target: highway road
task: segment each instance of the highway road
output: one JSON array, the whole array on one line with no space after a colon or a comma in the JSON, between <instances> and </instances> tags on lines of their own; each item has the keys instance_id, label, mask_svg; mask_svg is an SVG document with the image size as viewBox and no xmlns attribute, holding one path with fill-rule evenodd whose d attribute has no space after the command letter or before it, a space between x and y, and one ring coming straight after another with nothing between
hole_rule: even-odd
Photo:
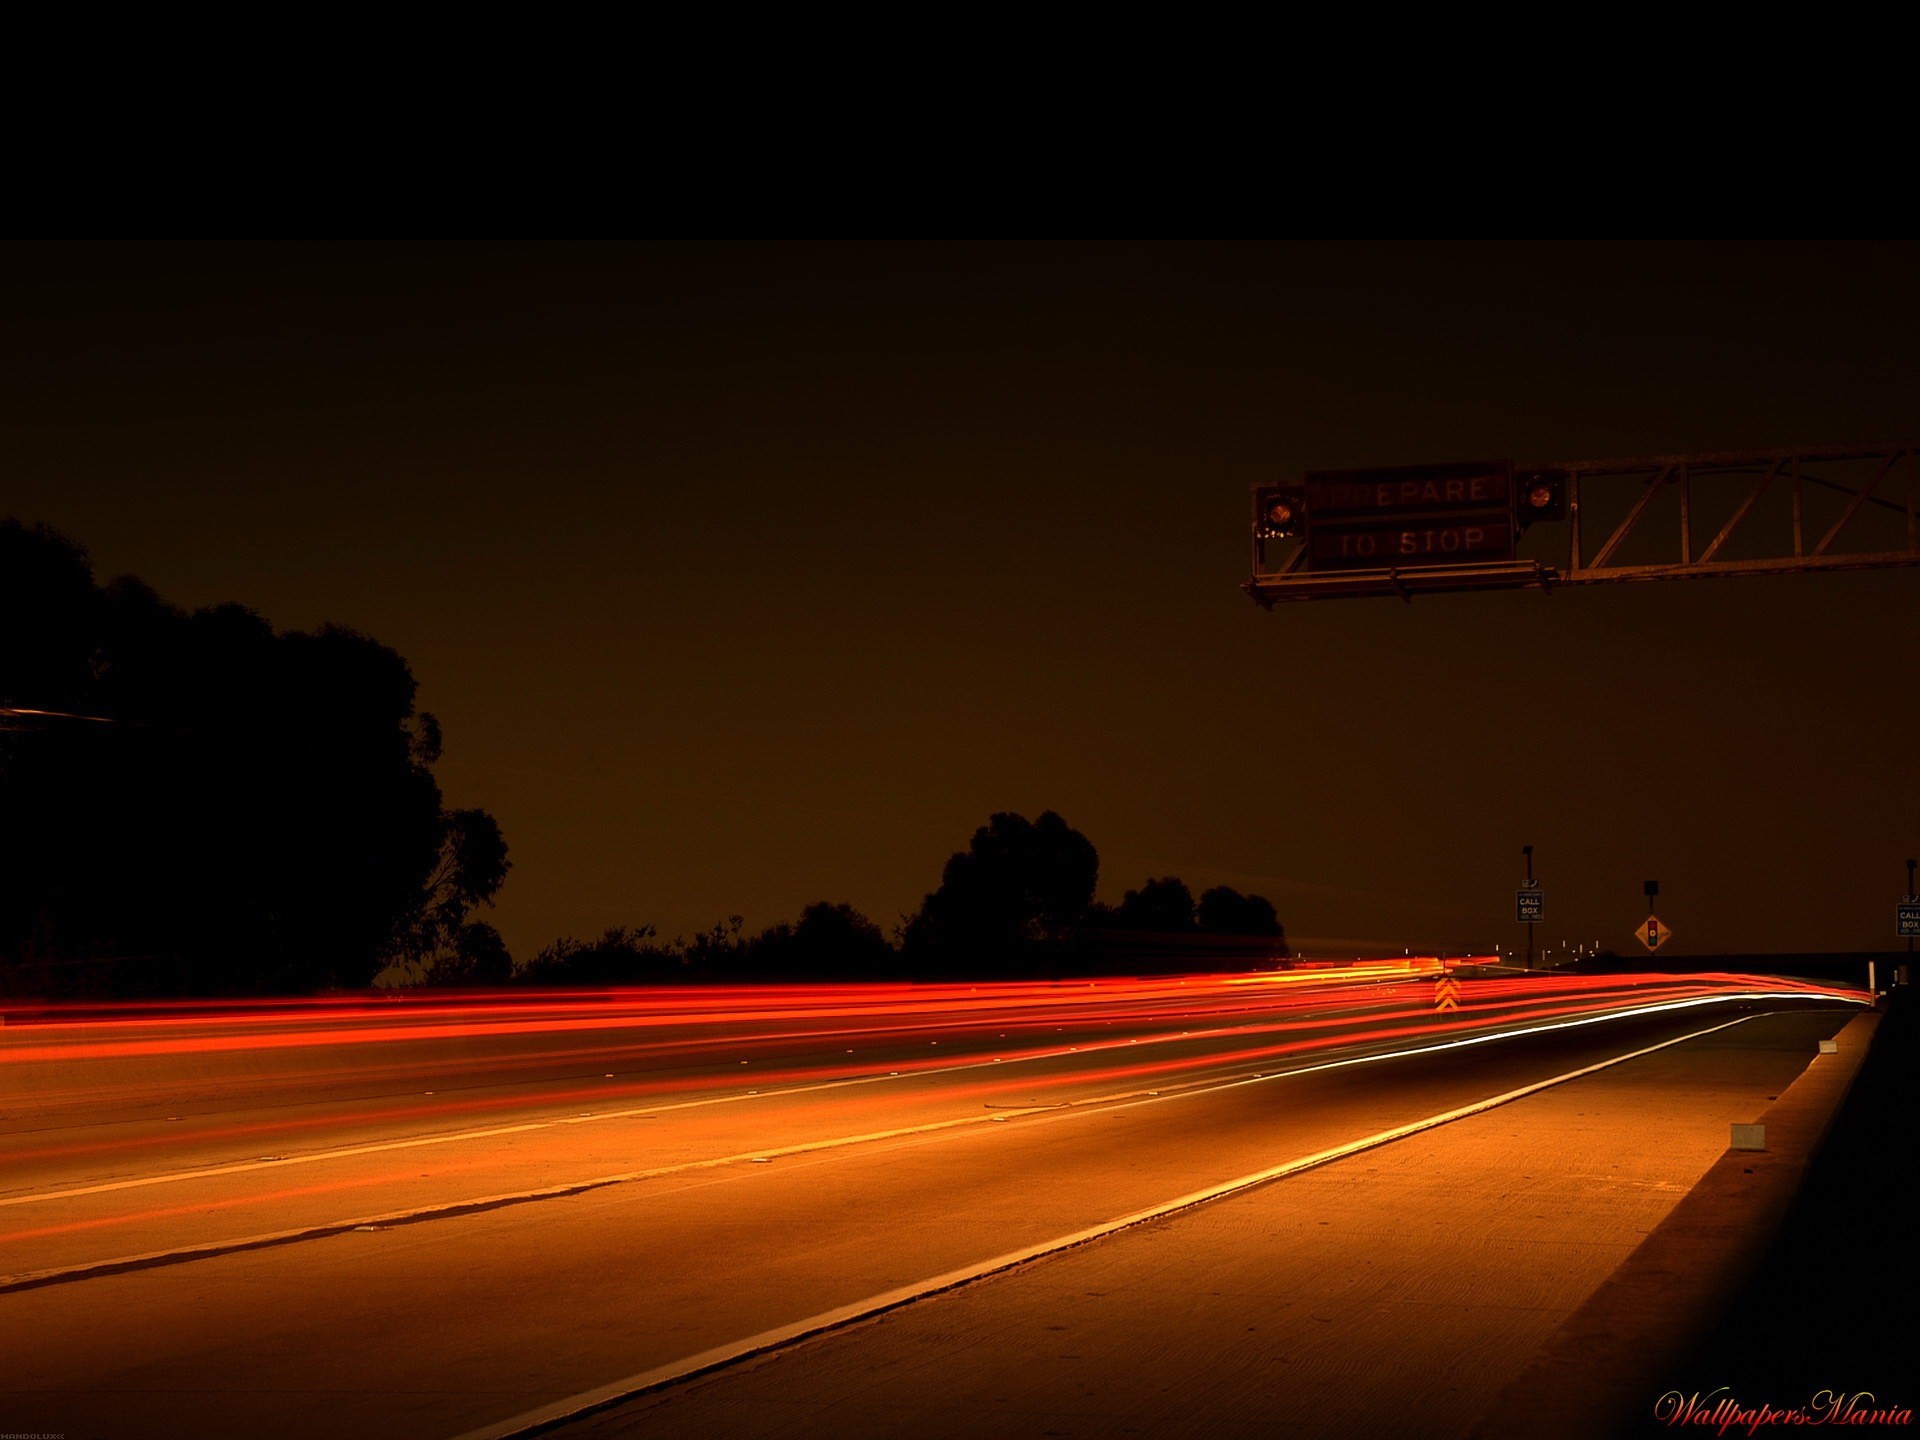
<instances>
[{"instance_id":1,"label":"highway road","mask_svg":"<svg viewBox=\"0 0 1920 1440\"><path fill-rule=\"evenodd\" d=\"M859 986L375 1000L4 1014L0 1048L0 1431L82 1435L497 1435L780 1338L1111 1232L1073 1255L1129 1254L1148 1231L1117 1227L1217 1190L1226 1196L1157 1224L1193 1236L1261 1196L1381 1198L1370 1157L1394 1156L1468 1208L1504 1214L1484 1187L1499 1128L1557 1104L1630 1138L1618 1156L1544 1169L1586 1179L1561 1222L1593 1235L1530 1309L1536 1322L1571 1310L1725 1147L1726 1126L1783 1089L1864 996L1743 978L1602 979L1467 972L1459 1011L1437 1011L1432 967L1387 965L1338 971L1002 986ZM1302 1299L1352 1267L1352 1240L1297 1278ZM1494 1337L1515 1368L1538 1346L1537 1322ZM972 1372L958 1342L939 1369L949 1385ZM1020 1274L1060 1273L1066 1257L1038 1260ZM1392 1342L1361 1327L1356 1355ZM1151 1303L1123 1325L1155 1328Z\"/></svg>"}]
</instances>

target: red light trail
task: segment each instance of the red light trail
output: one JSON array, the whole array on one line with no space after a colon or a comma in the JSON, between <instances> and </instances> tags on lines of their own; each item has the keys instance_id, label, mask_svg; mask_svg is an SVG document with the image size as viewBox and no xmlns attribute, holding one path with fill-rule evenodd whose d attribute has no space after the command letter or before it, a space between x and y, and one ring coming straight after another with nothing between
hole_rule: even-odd
<instances>
[{"instance_id":1,"label":"red light trail","mask_svg":"<svg viewBox=\"0 0 1920 1440\"><path fill-rule=\"evenodd\" d=\"M850 1085L1006 1065L1015 1070L965 1087L973 1096L1175 1077L1352 1047L1499 1032L1576 1018L1765 995L1866 1003L1866 993L1783 979L1730 974L1613 976L1481 974L1465 980L1461 1010L1436 1015L1424 981L1440 972L1438 961L1376 962L1331 970L981 986L888 984L640 989L364 999L47 1007L0 1032L0 1093L17 1112L137 1101L157 1080L181 1095L243 1081L256 1103L302 1097L313 1085L375 1087L352 1111L355 1125L436 1124L580 1103L632 1105L704 1094L711 1104L806 1087ZM181 1146L180 1130L7 1145L13 1163L163 1152ZM280 1114L194 1126L199 1141L235 1144L274 1137L321 1144L336 1115ZM460 1071L467 1083L445 1095L412 1088L443 1072ZM1092 1028L1111 1032L1062 1046L1047 1035ZM1126 1064L1093 1063L1098 1055L1133 1049ZM1070 1070L1019 1072L1074 1056ZM1247 1041L1222 1052L1220 1040Z\"/></svg>"},{"instance_id":2,"label":"red light trail","mask_svg":"<svg viewBox=\"0 0 1920 1440\"><path fill-rule=\"evenodd\" d=\"M1868 1003L1865 992L1738 974L1585 976L1460 966L1462 1009L1434 1010L1438 960L1411 959L1314 970L997 985L866 984L367 996L288 1001L38 1007L0 1027L0 1287L40 1286L71 1275L537 1199L780 1157L949 1138L1138 1106L1203 1105L1237 1087L1390 1062L1584 1027L1590 1033L1706 1007Z\"/></svg>"}]
</instances>

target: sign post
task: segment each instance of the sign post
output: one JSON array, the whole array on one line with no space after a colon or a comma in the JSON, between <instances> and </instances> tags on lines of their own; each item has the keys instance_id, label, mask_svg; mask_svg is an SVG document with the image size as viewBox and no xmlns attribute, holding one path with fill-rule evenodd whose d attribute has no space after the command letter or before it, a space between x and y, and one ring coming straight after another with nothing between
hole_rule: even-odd
<instances>
[{"instance_id":1,"label":"sign post","mask_svg":"<svg viewBox=\"0 0 1920 1440\"><path fill-rule=\"evenodd\" d=\"M1902 903L1896 907L1896 935L1905 938L1908 959L1895 978L1895 984L1911 983L1915 937L1920 937L1920 893L1915 884L1916 859L1909 858L1906 862L1907 884Z\"/></svg>"},{"instance_id":2,"label":"sign post","mask_svg":"<svg viewBox=\"0 0 1920 1440\"><path fill-rule=\"evenodd\" d=\"M1535 925L1543 916L1543 898L1533 874L1533 845L1522 845L1526 873L1523 888L1516 893L1516 919L1527 925L1525 968L1530 971L1534 965L1535 943Z\"/></svg>"},{"instance_id":3,"label":"sign post","mask_svg":"<svg viewBox=\"0 0 1920 1440\"><path fill-rule=\"evenodd\" d=\"M1643 883L1643 893L1647 899L1648 915L1636 930L1636 938L1650 951L1656 951L1671 938L1671 931L1654 915L1653 902L1659 891L1659 881L1648 880Z\"/></svg>"}]
</instances>

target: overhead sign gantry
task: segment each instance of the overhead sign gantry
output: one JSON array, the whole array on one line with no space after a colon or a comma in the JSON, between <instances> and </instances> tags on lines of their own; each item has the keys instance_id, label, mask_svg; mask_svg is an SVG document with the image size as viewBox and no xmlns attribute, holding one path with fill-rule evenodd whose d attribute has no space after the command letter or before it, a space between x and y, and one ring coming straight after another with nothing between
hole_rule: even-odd
<instances>
[{"instance_id":1,"label":"overhead sign gantry","mask_svg":"<svg viewBox=\"0 0 1920 1440\"><path fill-rule=\"evenodd\" d=\"M1714 453L1589 462L1480 462L1307 473L1299 482L1254 486L1250 596L1266 607L1282 601L1481 590L1920 565L1920 445L1907 443Z\"/></svg>"}]
</instances>

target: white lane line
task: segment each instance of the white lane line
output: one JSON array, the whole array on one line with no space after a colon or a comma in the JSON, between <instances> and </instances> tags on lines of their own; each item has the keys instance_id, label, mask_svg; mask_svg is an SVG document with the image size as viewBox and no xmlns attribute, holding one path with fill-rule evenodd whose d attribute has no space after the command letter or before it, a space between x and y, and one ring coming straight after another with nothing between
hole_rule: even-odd
<instances>
[{"instance_id":1,"label":"white lane line","mask_svg":"<svg viewBox=\"0 0 1920 1440\"><path fill-rule=\"evenodd\" d=\"M461 1435L454 1440L515 1440L757 1355L774 1350L1128 1229L1456 1121L1643 1056L1715 1033L1758 1017L1745 1016L1565 1073L1221 1183L1115 1219L851 1303L662 1365Z\"/></svg>"},{"instance_id":2,"label":"white lane line","mask_svg":"<svg viewBox=\"0 0 1920 1440\"><path fill-rule=\"evenodd\" d=\"M645 1106L314 1151L309 1153L152 1174L53 1190L0 1195L0 1208L71 1199L148 1187L543 1130L563 1125L637 1118L754 1099L776 1099L856 1086L958 1073L1122 1049L1130 1042L1097 1042L1078 1049L962 1063L908 1072L854 1077L756 1093L734 1093L695 1100ZM1262 1080L1373 1060L1410 1056L1586 1024L1601 1023L1701 1005L1784 998L1763 992L1705 996L1604 1012L1548 1024L1487 1031L1455 1040L1403 1050L1372 1052L1356 1057L1256 1076ZM1140 1094L1138 1090L1115 1095L1070 1102L1081 1106L1106 1104ZM1186 1036L1151 1037L1148 1044L1175 1043ZM1844 1000L1846 996L1809 996L1792 991L1786 998L1821 998Z\"/></svg>"}]
</instances>

